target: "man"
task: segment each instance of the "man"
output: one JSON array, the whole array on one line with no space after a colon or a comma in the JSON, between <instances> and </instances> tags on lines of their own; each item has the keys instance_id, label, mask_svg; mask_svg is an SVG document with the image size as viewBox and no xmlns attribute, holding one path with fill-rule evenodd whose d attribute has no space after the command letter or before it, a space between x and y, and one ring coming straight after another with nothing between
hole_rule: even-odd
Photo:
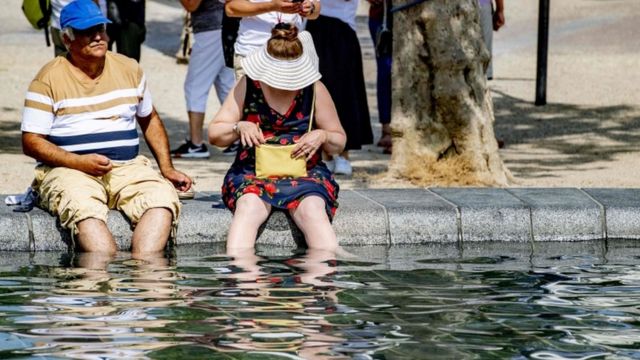
<instances>
[{"instance_id":1,"label":"man","mask_svg":"<svg viewBox=\"0 0 640 360\"><path fill-rule=\"evenodd\" d=\"M177 222L180 206L175 188L184 192L191 187L192 179L173 168L169 152L166 131L158 115L154 110L144 74L135 60L107 51L106 19L92 0L75 0L62 9L60 22L63 29L63 39L68 51L67 57L58 56L42 68L30 85L26 97L22 128L23 152L39 161L34 182L34 189L39 193L41 206L59 217L61 225L71 231L80 250L113 254L116 250L116 245L106 223L108 208L122 210L135 227L132 242L132 251L134 255L160 252L165 246L173 224ZM136 120L159 166L162 176L153 170L148 159L138 155L139 141L136 126Z\"/></svg>"},{"instance_id":2,"label":"man","mask_svg":"<svg viewBox=\"0 0 640 360\"><path fill-rule=\"evenodd\" d=\"M492 47L493 31L497 31L505 24L504 7L504 0L479 0L479 11L480 23L482 31L482 37L489 52L492 56ZM490 59L486 72L487 80L493 80L493 59ZM495 9L494 6L494 1L495 3Z\"/></svg>"}]
</instances>

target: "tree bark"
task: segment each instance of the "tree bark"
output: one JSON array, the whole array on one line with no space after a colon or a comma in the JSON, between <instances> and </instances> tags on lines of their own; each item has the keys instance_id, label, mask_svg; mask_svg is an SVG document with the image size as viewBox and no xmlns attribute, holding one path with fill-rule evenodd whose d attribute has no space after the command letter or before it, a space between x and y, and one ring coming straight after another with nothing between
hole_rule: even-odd
<instances>
[{"instance_id":1,"label":"tree bark","mask_svg":"<svg viewBox=\"0 0 640 360\"><path fill-rule=\"evenodd\" d=\"M477 0L429 0L419 5L394 13L393 94L392 122L393 152L389 169L392 176L407 179L419 185L451 186L457 185L507 186L513 178L499 156L493 126L494 119L491 96L487 86L484 70L491 56L484 45L479 22Z\"/></svg>"}]
</instances>

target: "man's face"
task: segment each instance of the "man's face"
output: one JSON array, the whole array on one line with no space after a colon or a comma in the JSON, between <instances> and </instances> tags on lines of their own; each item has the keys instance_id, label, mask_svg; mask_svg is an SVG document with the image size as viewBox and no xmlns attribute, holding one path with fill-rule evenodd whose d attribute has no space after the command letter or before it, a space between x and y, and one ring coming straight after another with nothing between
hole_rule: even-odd
<instances>
[{"instance_id":1,"label":"man's face","mask_svg":"<svg viewBox=\"0 0 640 360\"><path fill-rule=\"evenodd\" d=\"M102 58L105 56L109 39L106 33L106 24L102 24L83 30L73 29L74 39L70 43L69 51L74 55L88 60Z\"/></svg>"}]
</instances>

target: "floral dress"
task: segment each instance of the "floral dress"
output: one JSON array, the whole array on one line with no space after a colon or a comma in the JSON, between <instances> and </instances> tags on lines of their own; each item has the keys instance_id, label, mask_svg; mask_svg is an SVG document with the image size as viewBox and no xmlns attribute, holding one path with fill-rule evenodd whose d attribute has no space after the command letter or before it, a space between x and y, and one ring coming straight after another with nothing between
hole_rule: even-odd
<instances>
[{"instance_id":1,"label":"floral dress","mask_svg":"<svg viewBox=\"0 0 640 360\"><path fill-rule=\"evenodd\" d=\"M304 198L311 195L317 195L325 200L327 214L332 220L338 205L337 199L339 187L331 173L321 159L320 148L307 163L307 176L295 178L274 178L260 179L255 176L255 148L241 148L237 153L234 162L225 177L222 189L222 197L225 205L233 212L238 198L247 193L254 193L274 208L281 209L295 209ZM269 106L266 101L259 82L246 77L247 81L247 87L243 110L243 120L259 124L266 142L271 144L292 145L308 131L309 119L313 97L314 86L312 85L298 91L286 113L280 114Z\"/></svg>"}]
</instances>

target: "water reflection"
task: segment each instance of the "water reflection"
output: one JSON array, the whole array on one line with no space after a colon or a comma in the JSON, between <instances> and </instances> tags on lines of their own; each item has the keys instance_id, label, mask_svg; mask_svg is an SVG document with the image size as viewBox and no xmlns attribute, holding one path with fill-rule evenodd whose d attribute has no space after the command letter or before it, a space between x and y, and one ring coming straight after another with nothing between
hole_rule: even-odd
<instances>
[{"instance_id":1,"label":"water reflection","mask_svg":"<svg viewBox=\"0 0 640 360\"><path fill-rule=\"evenodd\" d=\"M209 248L186 250L171 258L132 259L126 253L107 259L86 254L60 263L53 261L19 259L9 266L7 252L0 257L0 358L76 358L80 359L131 358L173 359L177 358L368 359L479 358L550 359L640 358L640 284L639 246L605 248L581 244L546 247L536 244L538 253L518 252L501 243L494 251L466 251L457 255L455 247L441 250L433 247L362 249L356 261L321 252L290 253L283 250L214 255L216 251Z\"/></svg>"},{"instance_id":2,"label":"water reflection","mask_svg":"<svg viewBox=\"0 0 640 360\"><path fill-rule=\"evenodd\" d=\"M181 265L162 256L143 259L132 259L123 254L111 259L98 254L79 254L64 266L36 267L25 281L44 285L22 300L24 305L0 307L8 312L0 315L1 331L10 330L10 337L0 339L0 345L11 344L0 349L14 355L19 353L58 358L101 359L130 357L173 358L183 353L195 358L211 356L216 353L268 355L275 358L340 359L356 354L365 354L395 346L397 342L386 339L385 332L397 332L391 338L403 339L408 336L399 333L400 328L357 319L340 319L344 315L358 314L357 310L339 302L339 294L343 289L333 279L339 277L338 262L334 253L315 250L292 256L266 257L257 255L253 251L193 258ZM56 279L47 284L43 279ZM1 280L8 285L10 280L6 278ZM1 297L0 304L7 304Z\"/></svg>"}]
</instances>

